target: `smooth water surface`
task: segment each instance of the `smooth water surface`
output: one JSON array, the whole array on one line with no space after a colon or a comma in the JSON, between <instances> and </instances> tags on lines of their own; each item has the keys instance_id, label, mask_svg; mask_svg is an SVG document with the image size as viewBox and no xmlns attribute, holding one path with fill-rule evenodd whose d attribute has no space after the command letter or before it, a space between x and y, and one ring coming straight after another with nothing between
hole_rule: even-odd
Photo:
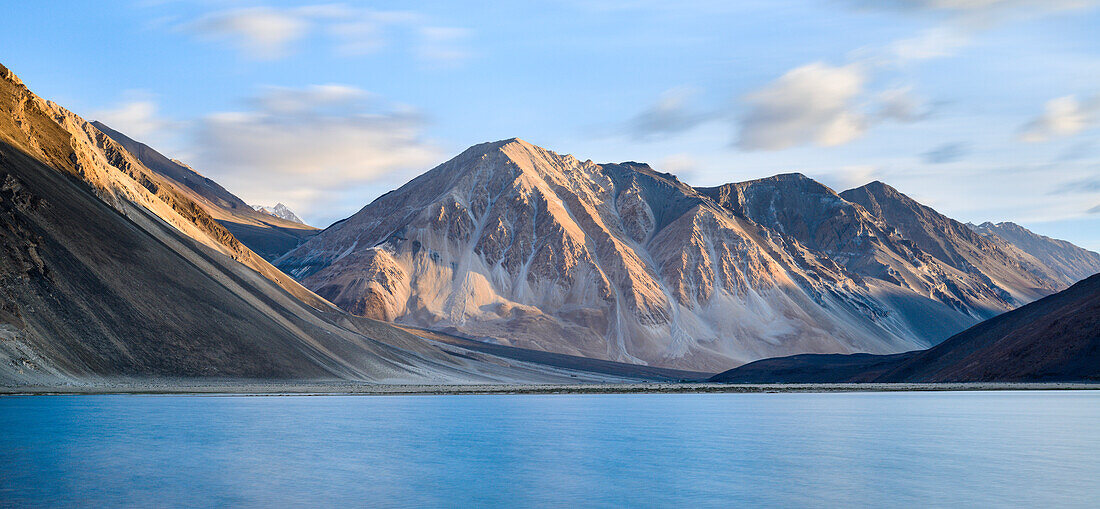
<instances>
[{"instance_id":1,"label":"smooth water surface","mask_svg":"<svg viewBox=\"0 0 1100 509\"><path fill-rule=\"evenodd\" d=\"M1047 391L1039 392L989 392L769 394L398 396L49 396L0 398L0 506L286 507L493 506L525 507L936 506L1097 507L1100 502L1100 391Z\"/></svg>"}]
</instances>

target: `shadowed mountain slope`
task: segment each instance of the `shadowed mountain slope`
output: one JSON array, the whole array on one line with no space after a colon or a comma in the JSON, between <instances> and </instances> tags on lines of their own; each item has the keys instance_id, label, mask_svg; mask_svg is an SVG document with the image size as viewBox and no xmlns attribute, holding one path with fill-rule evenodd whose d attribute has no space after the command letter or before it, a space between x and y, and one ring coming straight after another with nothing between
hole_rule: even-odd
<instances>
[{"instance_id":1,"label":"shadowed mountain slope","mask_svg":"<svg viewBox=\"0 0 1100 509\"><path fill-rule=\"evenodd\" d=\"M1064 282L1062 273L1043 264L1036 258L998 237L982 236L964 224L949 218L899 192L886 184L877 181L841 194L844 199L862 206L940 262L997 291L999 299L1014 307L1051 293L1075 281Z\"/></svg>"},{"instance_id":2,"label":"shadowed mountain slope","mask_svg":"<svg viewBox=\"0 0 1100 509\"><path fill-rule=\"evenodd\" d=\"M927 350L887 356L875 355L801 355L757 361L717 375L711 381L738 383L924 382L1029 382L1052 381L1100 381L1100 273L1077 283L1068 289L985 321Z\"/></svg>"},{"instance_id":3,"label":"shadowed mountain slope","mask_svg":"<svg viewBox=\"0 0 1100 509\"><path fill-rule=\"evenodd\" d=\"M981 319L1012 308L1013 303L1002 297L999 290L942 262L925 252L881 219L857 204L844 199L827 186L799 174L784 174L771 177L699 190L734 215L756 222L836 263L862 284L877 301L894 310L896 316L928 346Z\"/></svg>"},{"instance_id":4,"label":"shadowed mountain slope","mask_svg":"<svg viewBox=\"0 0 1100 509\"><path fill-rule=\"evenodd\" d=\"M1100 254L1079 247L1068 242L1036 234L1017 224L1010 222L993 223L987 222L980 225L966 225L987 237L994 236L1005 240L1020 250L1029 254L1039 261L1062 275L1062 280L1068 285L1096 273L1100 273Z\"/></svg>"},{"instance_id":5,"label":"shadowed mountain slope","mask_svg":"<svg viewBox=\"0 0 1100 509\"><path fill-rule=\"evenodd\" d=\"M986 318L1048 294L1065 286L1058 274L1029 255L998 239L988 239L976 234L964 225L944 216L879 182L838 194L827 187L800 174L788 174L701 190L730 210L793 237L810 248L822 252L854 273L930 297L972 320Z\"/></svg>"}]
</instances>

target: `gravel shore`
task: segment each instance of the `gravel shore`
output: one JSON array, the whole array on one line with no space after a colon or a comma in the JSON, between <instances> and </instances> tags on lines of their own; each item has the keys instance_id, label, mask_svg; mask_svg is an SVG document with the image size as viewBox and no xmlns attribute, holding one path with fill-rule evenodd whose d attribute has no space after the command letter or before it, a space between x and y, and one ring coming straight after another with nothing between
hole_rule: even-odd
<instances>
[{"instance_id":1,"label":"gravel shore","mask_svg":"<svg viewBox=\"0 0 1100 509\"><path fill-rule=\"evenodd\" d=\"M484 384L450 385L379 384L340 381L326 382L229 381L106 381L64 385L0 387L0 395L101 394L314 395L450 395L479 394L591 394L734 393L944 391L1043 390L1100 390L1100 383L991 383L883 384L875 383L853 384L738 384L698 383L631 383L609 384Z\"/></svg>"}]
</instances>

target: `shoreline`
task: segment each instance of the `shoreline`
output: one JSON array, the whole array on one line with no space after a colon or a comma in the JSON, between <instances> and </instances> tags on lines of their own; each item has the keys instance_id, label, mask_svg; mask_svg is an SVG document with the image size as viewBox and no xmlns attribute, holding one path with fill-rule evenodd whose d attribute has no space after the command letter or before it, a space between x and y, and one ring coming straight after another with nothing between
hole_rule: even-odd
<instances>
[{"instance_id":1,"label":"shoreline","mask_svg":"<svg viewBox=\"0 0 1100 509\"><path fill-rule=\"evenodd\" d=\"M84 384L0 387L0 396L55 395L202 395L251 396L295 396L354 395L373 396L396 395L518 395L593 394L694 394L717 393L802 393L989 391L1054 390L1100 390L1100 383L1091 382L995 383L989 382L955 383L845 383L775 384L670 383L556 384L389 384L344 382L279 382L243 381L207 382L127 381L88 383Z\"/></svg>"}]
</instances>

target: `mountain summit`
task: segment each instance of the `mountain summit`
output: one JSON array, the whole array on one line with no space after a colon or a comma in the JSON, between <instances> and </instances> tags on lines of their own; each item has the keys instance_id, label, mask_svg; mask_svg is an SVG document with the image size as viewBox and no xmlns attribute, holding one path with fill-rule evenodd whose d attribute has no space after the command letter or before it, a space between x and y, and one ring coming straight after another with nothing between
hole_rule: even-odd
<instances>
[{"instance_id":1,"label":"mountain summit","mask_svg":"<svg viewBox=\"0 0 1100 509\"><path fill-rule=\"evenodd\" d=\"M274 206L252 205L253 209L290 222L305 225L305 222L300 218L284 204L280 202Z\"/></svg>"},{"instance_id":2,"label":"mountain summit","mask_svg":"<svg viewBox=\"0 0 1100 509\"><path fill-rule=\"evenodd\" d=\"M476 145L377 200L278 259L277 265L332 302L355 314L446 330L499 343L620 361L701 370L717 370L764 357L802 352L896 352L927 347L972 324L1064 287L1042 263L1004 243L995 244L899 194L883 196L874 213L860 203L864 196L878 196L878 188L846 192L850 199L803 175L790 174L711 188L693 188L642 163L599 164L556 153L515 138ZM940 245L916 234L942 232Z\"/></svg>"}]
</instances>

